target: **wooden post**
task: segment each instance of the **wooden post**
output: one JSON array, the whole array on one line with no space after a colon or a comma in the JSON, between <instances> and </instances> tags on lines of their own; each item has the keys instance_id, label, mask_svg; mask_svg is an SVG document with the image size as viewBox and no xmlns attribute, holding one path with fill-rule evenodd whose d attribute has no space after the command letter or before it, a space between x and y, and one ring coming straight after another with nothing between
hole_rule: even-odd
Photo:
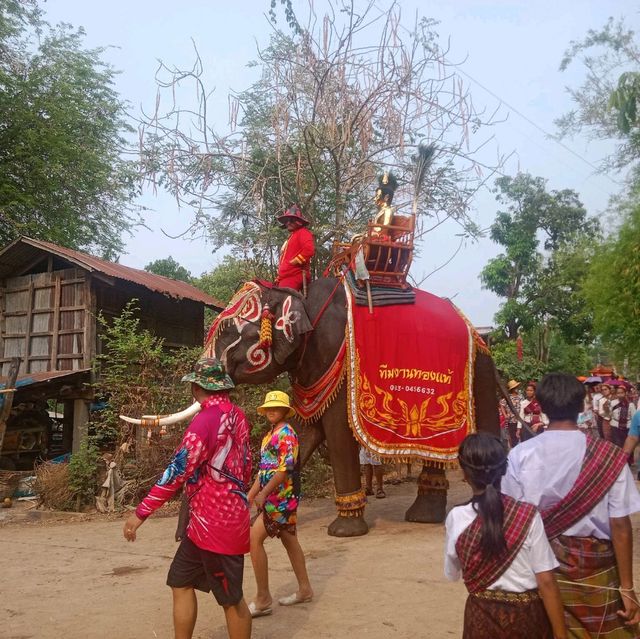
<instances>
[{"instance_id":1,"label":"wooden post","mask_svg":"<svg viewBox=\"0 0 640 639\"><path fill-rule=\"evenodd\" d=\"M89 406L87 401L83 399L75 399L73 403L73 430L72 453L78 452L82 442L86 440L88 433L89 410Z\"/></svg>"},{"instance_id":2,"label":"wooden post","mask_svg":"<svg viewBox=\"0 0 640 639\"><path fill-rule=\"evenodd\" d=\"M372 297L369 278L365 280L365 281L367 296L369 312L371 314L373 314L373 306Z\"/></svg>"},{"instance_id":3,"label":"wooden post","mask_svg":"<svg viewBox=\"0 0 640 639\"><path fill-rule=\"evenodd\" d=\"M8 380L6 388L8 392L2 393L3 401L0 411L0 452L2 451L4 436L5 435L7 422L9 417L15 392L14 391L20 365L20 358L17 357L12 359L9 370L8 376Z\"/></svg>"}]
</instances>

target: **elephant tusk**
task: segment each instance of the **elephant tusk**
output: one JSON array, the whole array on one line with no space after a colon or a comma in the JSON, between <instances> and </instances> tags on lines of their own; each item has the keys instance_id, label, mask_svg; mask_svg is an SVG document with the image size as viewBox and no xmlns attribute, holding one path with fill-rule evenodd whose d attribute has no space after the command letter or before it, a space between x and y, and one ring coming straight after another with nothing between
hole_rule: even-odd
<instances>
[{"instance_id":1,"label":"elephant tusk","mask_svg":"<svg viewBox=\"0 0 640 639\"><path fill-rule=\"evenodd\" d=\"M191 418L197 414L201 409L201 406L199 402L194 402L191 406L184 410L164 417L160 417L153 415L146 415L139 419L132 418L121 414L120 417L125 422L138 425L155 426L164 426L174 424ZM148 422L154 422L151 424Z\"/></svg>"}]
</instances>

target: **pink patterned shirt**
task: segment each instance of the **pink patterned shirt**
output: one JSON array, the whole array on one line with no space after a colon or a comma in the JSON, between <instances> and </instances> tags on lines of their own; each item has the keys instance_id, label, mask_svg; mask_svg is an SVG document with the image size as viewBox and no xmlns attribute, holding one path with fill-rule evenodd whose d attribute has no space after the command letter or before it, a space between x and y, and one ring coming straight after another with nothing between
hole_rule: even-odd
<instances>
[{"instance_id":1,"label":"pink patterned shirt","mask_svg":"<svg viewBox=\"0 0 640 639\"><path fill-rule=\"evenodd\" d=\"M227 555L243 554L249 552L249 511L246 494L251 477L251 456L249 446L250 425L241 409L232 404L227 393L217 393L202 402L202 410L194 418L185 432L183 439L162 477L136 509L136 515L143 520L166 502L184 485L190 508L190 516L187 534L190 540L201 549Z\"/></svg>"}]
</instances>

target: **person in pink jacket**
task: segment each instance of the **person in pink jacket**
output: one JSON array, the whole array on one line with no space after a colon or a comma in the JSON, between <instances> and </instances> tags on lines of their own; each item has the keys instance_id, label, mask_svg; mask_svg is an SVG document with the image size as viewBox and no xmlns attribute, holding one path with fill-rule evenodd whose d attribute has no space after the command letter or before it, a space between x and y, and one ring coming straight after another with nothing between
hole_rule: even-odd
<instances>
[{"instance_id":1,"label":"person in pink jacket","mask_svg":"<svg viewBox=\"0 0 640 639\"><path fill-rule=\"evenodd\" d=\"M248 639L251 634L251 616L242 591L244 556L250 549L250 522L247 487L251 480L251 459L249 445L250 426L242 410L231 402L227 391L235 385L216 358L203 358L196 364L192 373L184 377L183 381L191 382L193 398L201 404L201 410L192 420L163 475L126 521L124 527L124 538L135 542L137 530L145 520L183 487L189 504L189 523L169 570L167 583L172 589L175 639L191 639L196 622L197 604L195 589L212 593L224 610L230 639Z\"/></svg>"}]
</instances>

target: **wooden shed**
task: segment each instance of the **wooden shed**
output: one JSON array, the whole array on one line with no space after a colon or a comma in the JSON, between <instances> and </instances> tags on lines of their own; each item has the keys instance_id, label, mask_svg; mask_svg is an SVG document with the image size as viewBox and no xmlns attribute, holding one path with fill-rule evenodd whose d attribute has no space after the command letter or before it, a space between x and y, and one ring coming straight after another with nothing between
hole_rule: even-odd
<instances>
[{"instance_id":1,"label":"wooden shed","mask_svg":"<svg viewBox=\"0 0 640 639\"><path fill-rule=\"evenodd\" d=\"M225 305L189 284L97 258L84 253L39 240L20 238L0 251L0 389L14 357L21 360L14 405L38 406L41 412L47 396L64 400L64 418L67 443L74 449L78 447L88 420L88 404L92 398L90 385L92 363L102 347L96 318L99 313L108 318L118 316L130 299L137 298L142 327L163 338L168 347L202 345L204 337L204 307L220 311ZM73 438L69 433L73 424Z\"/></svg>"}]
</instances>

